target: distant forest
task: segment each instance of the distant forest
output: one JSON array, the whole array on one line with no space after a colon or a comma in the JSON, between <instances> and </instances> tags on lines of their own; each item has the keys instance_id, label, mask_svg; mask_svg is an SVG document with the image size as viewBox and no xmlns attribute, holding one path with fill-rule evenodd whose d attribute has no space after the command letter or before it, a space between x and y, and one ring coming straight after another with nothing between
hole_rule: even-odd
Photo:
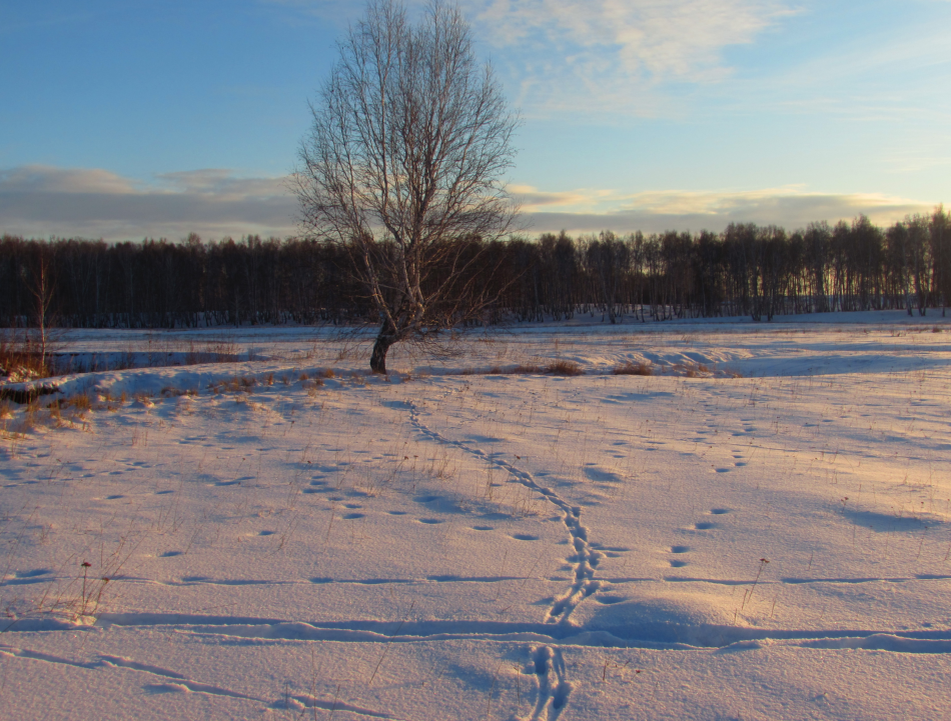
<instances>
[{"instance_id":1,"label":"distant forest","mask_svg":"<svg viewBox=\"0 0 951 721\"><path fill-rule=\"evenodd\" d=\"M951 296L951 215L940 206L931 216L912 216L885 229L874 225L865 216L833 226L820 222L790 233L779 227L732 223L724 232L633 234L621 237L611 232L573 238L564 233L490 243L471 238L456 240L475 261L468 266L476 277L471 285L491 301L482 322L561 320L593 312L614 323L623 316L644 320L745 316L767 321L776 315L841 311L900 309L923 314L930 308L943 308ZM5 235L0 239L0 327L49 326L96 328L183 328L254 324L343 324L376 322L371 305L350 274L351 257L346 248L313 240L250 237L205 243L194 234L183 241L152 240L118 243L76 239L35 240ZM433 277L452 270L433 267Z\"/></svg>"}]
</instances>

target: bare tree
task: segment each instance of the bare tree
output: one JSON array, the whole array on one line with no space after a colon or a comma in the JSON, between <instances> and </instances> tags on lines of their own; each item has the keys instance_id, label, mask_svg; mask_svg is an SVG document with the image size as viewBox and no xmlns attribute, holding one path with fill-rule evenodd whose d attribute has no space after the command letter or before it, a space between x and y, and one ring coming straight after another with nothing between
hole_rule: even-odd
<instances>
[{"instance_id":1,"label":"bare tree","mask_svg":"<svg viewBox=\"0 0 951 721\"><path fill-rule=\"evenodd\" d=\"M51 262L48 254L52 248L40 246L33 270L33 277L30 292L35 302L34 313L37 334L34 353L39 354L39 371L48 375L50 370L48 361L50 340L51 312L53 300L53 285L51 277Z\"/></svg>"},{"instance_id":2,"label":"bare tree","mask_svg":"<svg viewBox=\"0 0 951 721\"><path fill-rule=\"evenodd\" d=\"M351 249L359 283L380 316L381 326L372 351L371 370L384 373L387 350L396 342L427 339L458 323L488 301L476 286L473 272L481 258L465 240L493 241L513 231L516 210L508 198L501 176L513 163L511 140L518 119L510 113L490 69L475 59L469 27L458 9L433 0L419 23L410 24L404 7L393 0L370 0L365 19L354 25L340 45L340 58L312 108L313 125L301 146L296 188L306 231Z\"/></svg>"}]
</instances>

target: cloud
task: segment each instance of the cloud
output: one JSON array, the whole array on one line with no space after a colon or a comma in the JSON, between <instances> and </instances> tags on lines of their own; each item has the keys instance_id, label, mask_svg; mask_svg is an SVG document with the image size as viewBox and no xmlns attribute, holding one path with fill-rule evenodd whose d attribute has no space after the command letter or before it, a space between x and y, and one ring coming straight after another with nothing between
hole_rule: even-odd
<instances>
[{"instance_id":1,"label":"cloud","mask_svg":"<svg viewBox=\"0 0 951 721\"><path fill-rule=\"evenodd\" d=\"M793 0L461 0L461 6L481 42L497 49L492 61L508 87L518 89L516 101L527 117L569 112L575 115L634 114L648 117L670 113L673 100L658 90L665 83L715 83L730 77L732 70L722 56L727 47L751 43L784 18L797 13ZM265 5L283 10L291 18L318 17L342 29L364 14L364 8L342 0L260 0ZM416 14L426 5L427 0L408 0L407 5Z\"/></svg>"},{"instance_id":2,"label":"cloud","mask_svg":"<svg viewBox=\"0 0 951 721\"><path fill-rule=\"evenodd\" d=\"M0 192L15 190L26 190L38 193L62 193L85 192L113 194L126 194L134 192L134 183L114 173L100 169L81 169L59 168L42 165L26 165L0 172Z\"/></svg>"},{"instance_id":3,"label":"cloud","mask_svg":"<svg viewBox=\"0 0 951 721\"><path fill-rule=\"evenodd\" d=\"M138 240L147 237L178 239L193 231L206 238L239 237L250 234L286 236L296 233L297 200L287 189L283 178L242 178L222 169L200 170L160 175L150 184L140 183L101 169L83 169L30 165L0 171L0 232L31 237L51 236L101 238L109 241Z\"/></svg>"},{"instance_id":4,"label":"cloud","mask_svg":"<svg viewBox=\"0 0 951 721\"><path fill-rule=\"evenodd\" d=\"M722 81L732 73L722 56L727 46L747 44L780 19L795 12L785 0L549 0L472 0L466 6L483 37L504 51L504 70L521 84L520 102L528 114L567 111L589 115L606 111L655 115L666 101L645 91L668 82L706 83Z\"/></svg>"},{"instance_id":5,"label":"cloud","mask_svg":"<svg viewBox=\"0 0 951 721\"><path fill-rule=\"evenodd\" d=\"M287 178L241 177L226 169L207 169L161 174L151 183L141 183L102 169L61 168L33 165L0 170L0 232L29 237L84 237L118 241L165 237L176 241L194 231L207 240L256 234L282 237L297 234L297 200L288 188ZM521 203L530 235L565 230L577 234L609 229L618 232L680 230L723 230L731 221L780 225L791 231L815 221L835 222L864 214L884 226L913 213L931 213L934 203L875 194L821 194L794 187L724 192L675 190L623 193L615 190L586 188L563 191L543 191L532 186L514 184L508 190Z\"/></svg>"},{"instance_id":6,"label":"cloud","mask_svg":"<svg viewBox=\"0 0 951 721\"><path fill-rule=\"evenodd\" d=\"M697 232L704 229L719 232L732 222L751 222L761 225L778 225L790 231L805 227L812 222L850 220L863 214L879 225L888 225L916 213L929 213L936 207L934 203L875 194L830 194L807 192L795 187L749 191L722 192L680 191L655 191L626 195L605 192L600 196L587 192L588 200L609 198L614 207L595 210L571 209L556 211L531 207L526 214L530 233L557 232L563 229L573 233L592 233L604 230L626 233L640 230L647 233L672 230Z\"/></svg>"},{"instance_id":7,"label":"cloud","mask_svg":"<svg viewBox=\"0 0 951 721\"><path fill-rule=\"evenodd\" d=\"M592 191L584 189L564 192L547 192L538 190L532 186L514 184L507 187L508 192L519 204L523 210L532 210L536 208L548 206L573 207L590 206L600 198L611 195L611 191Z\"/></svg>"}]
</instances>

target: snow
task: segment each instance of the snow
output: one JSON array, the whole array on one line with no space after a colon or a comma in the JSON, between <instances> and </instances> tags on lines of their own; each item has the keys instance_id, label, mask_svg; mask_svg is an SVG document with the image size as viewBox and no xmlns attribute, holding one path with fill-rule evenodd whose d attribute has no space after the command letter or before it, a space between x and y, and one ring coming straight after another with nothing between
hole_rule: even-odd
<instances>
[{"instance_id":1,"label":"snow","mask_svg":"<svg viewBox=\"0 0 951 721\"><path fill-rule=\"evenodd\" d=\"M103 360L168 347L167 363L183 362L182 347L228 347L228 362L105 370L51 379L62 391L32 408L5 403L0 421L0 719L125 719L266 718L568 721L586 719L931 719L951 716L947 680L951 667L951 428L951 322L895 312L801 317L760 325L741 320L611 325L593 322L515 328L468 335L435 354L395 347L388 378L366 375L368 341L308 327L156 332L72 331L58 339L64 353L98 353ZM572 377L507 372L520 365L545 365L559 359L578 363L586 373ZM624 363L650 363L654 376L612 375Z\"/></svg>"}]
</instances>

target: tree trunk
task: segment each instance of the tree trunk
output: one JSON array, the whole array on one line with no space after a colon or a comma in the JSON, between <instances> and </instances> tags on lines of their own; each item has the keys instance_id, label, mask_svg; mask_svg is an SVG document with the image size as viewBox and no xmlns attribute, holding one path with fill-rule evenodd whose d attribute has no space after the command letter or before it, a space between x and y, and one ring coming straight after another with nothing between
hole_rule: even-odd
<instances>
[{"instance_id":1,"label":"tree trunk","mask_svg":"<svg viewBox=\"0 0 951 721\"><path fill-rule=\"evenodd\" d=\"M386 365L386 356L389 349L397 340L397 336L387 324L384 324L379 333L374 343L370 361L371 371L374 373L387 374Z\"/></svg>"}]
</instances>

